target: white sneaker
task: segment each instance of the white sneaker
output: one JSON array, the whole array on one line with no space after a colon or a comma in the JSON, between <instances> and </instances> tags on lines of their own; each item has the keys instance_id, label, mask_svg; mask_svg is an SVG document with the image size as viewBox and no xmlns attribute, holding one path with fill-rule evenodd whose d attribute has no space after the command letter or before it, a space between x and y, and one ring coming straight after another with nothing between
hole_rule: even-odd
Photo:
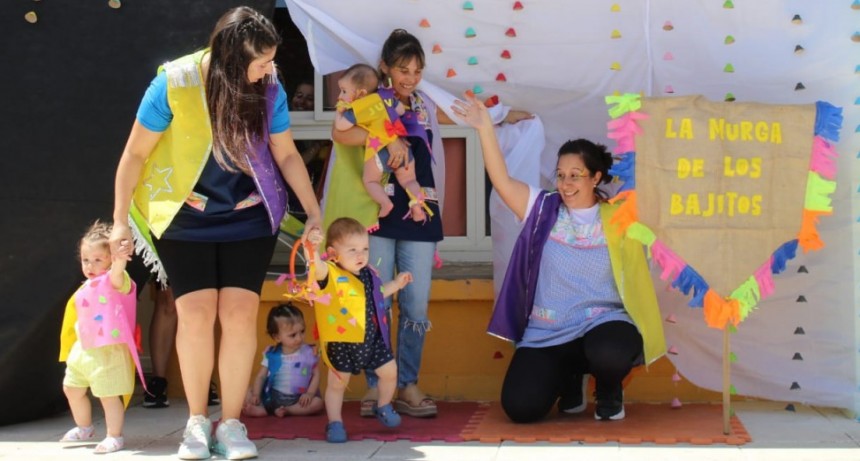
<instances>
[{"instance_id":1,"label":"white sneaker","mask_svg":"<svg viewBox=\"0 0 860 461\"><path fill-rule=\"evenodd\" d=\"M219 422L215 434L215 442L213 450L219 454L230 460L239 460L257 457L258 453L255 444L248 439L246 427L238 419L230 419Z\"/></svg>"},{"instance_id":2,"label":"white sneaker","mask_svg":"<svg viewBox=\"0 0 860 461\"><path fill-rule=\"evenodd\" d=\"M212 424L208 417L201 415L195 415L189 418L178 453L179 459L192 460L196 460L207 459L211 457L210 448L212 441Z\"/></svg>"}]
</instances>

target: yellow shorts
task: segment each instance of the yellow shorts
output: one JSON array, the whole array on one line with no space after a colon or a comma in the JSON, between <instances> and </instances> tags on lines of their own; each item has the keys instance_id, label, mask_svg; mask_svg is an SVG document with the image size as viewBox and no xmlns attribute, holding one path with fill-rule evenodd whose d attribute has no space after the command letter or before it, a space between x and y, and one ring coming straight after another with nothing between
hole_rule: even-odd
<instances>
[{"instance_id":1,"label":"yellow shorts","mask_svg":"<svg viewBox=\"0 0 860 461\"><path fill-rule=\"evenodd\" d=\"M69 353L63 385L68 387L83 388L90 388L94 396L99 398L132 394L134 387L134 363L126 344L118 344L99 347L86 350L82 349L80 342L76 342Z\"/></svg>"}]
</instances>

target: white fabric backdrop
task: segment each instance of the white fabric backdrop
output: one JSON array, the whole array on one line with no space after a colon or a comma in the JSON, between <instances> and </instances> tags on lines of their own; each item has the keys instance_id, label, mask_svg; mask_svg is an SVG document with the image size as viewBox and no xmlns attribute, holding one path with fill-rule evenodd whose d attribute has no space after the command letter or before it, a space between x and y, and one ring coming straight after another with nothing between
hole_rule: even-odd
<instances>
[{"instance_id":1,"label":"white fabric backdrop","mask_svg":"<svg viewBox=\"0 0 860 461\"><path fill-rule=\"evenodd\" d=\"M835 215L823 218L819 227L827 247L819 252L797 256L782 275L775 276L776 294L764 301L732 337L732 350L739 358L732 368L732 381L739 394L860 410L858 387L858 320L855 289L860 280L854 269L857 258L855 216L860 213L857 196L860 112L860 43L851 40L860 27L860 12L850 0L818 2L794 0L735 1L732 8L725 8L723 0L620 0L613 2L593 0L521 0L523 8L515 11L513 1L471 0L472 11L459 0L287 0L291 16L307 40L315 70L324 74L340 70L360 60L376 65L382 43L393 28L405 28L420 39L428 56L422 87L444 110L453 96L479 85L483 96L498 95L505 104L537 113L543 122L546 141L540 164L541 187L551 186L557 148L567 139L585 137L612 145L606 137L607 112L603 97L616 92L635 92L650 96L701 94L720 101L730 92L739 100L779 104L802 104L825 100L844 109L837 192L834 197ZM655 278L664 316L674 315L677 323L666 323L667 340L679 353L669 356L681 374L698 385L719 391L721 380L721 332L706 328L700 311L686 307L687 297L662 288L666 284ZM507 249L495 253L497 269L503 268ZM497 234L497 212L500 207L491 205ZM476 37L466 38L468 28L473 28ZM516 37L505 35L513 27ZM736 42L724 43L729 34ZM511 59L500 57L506 49ZM496 81L501 72L507 81ZM735 71L723 71L729 63ZM794 334L799 326L806 334ZM457 76L446 77L451 68ZM442 52L432 53L435 44Z\"/></svg>"}]
</instances>

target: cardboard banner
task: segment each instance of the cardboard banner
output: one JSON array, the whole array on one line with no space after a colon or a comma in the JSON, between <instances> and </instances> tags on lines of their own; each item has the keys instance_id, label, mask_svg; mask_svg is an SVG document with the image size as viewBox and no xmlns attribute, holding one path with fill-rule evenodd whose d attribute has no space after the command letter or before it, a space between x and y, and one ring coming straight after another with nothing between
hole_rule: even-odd
<instances>
[{"instance_id":1,"label":"cardboard banner","mask_svg":"<svg viewBox=\"0 0 860 461\"><path fill-rule=\"evenodd\" d=\"M624 183L612 201L623 201L612 220L627 237L641 241L662 271L661 277L684 294L691 294L690 307L703 307L707 324L718 329L744 320L761 299L773 293L772 275L782 272L799 247L806 251L823 248L816 227L819 216L833 213L829 196L835 191L836 155L830 141L837 141L842 121L841 110L823 101L812 105L768 105L755 103L711 102L700 96L640 99L635 93L605 98L610 107L609 137L619 143L614 151L620 155L609 172Z\"/></svg>"},{"instance_id":2,"label":"cardboard banner","mask_svg":"<svg viewBox=\"0 0 860 461\"><path fill-rule=\"evenodd\" d=\"M641 111L649 116L640 123L642 133L635 138L637 188L640 222L651 228L659 239L697 270L716 292L727 295L740 285L784 242L794 239L800 227L803 210L815 118L815 105L792 106L729 102L712 102L699 95L673 98L643 98Z\"/></svg>"}]
</instances>

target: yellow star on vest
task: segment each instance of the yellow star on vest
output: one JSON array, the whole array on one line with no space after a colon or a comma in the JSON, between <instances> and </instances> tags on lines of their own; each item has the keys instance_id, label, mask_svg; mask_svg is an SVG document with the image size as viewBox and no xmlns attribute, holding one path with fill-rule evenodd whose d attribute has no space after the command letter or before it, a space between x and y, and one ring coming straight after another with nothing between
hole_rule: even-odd
<instances>
[{"instance_id":1,"label":"yellow star on vest","mask_svg":"<svg viewBox=\"0 0 860 461\"><path fill-rule=\"evenodd\" d=\"M164 168L160 168L156 165L153 165L150 176L143 182L150 191L150 200L152 200L161 192L172 192L172 188L168 180L173 171L173 167Z\"/></svg>"}]
</instances>

